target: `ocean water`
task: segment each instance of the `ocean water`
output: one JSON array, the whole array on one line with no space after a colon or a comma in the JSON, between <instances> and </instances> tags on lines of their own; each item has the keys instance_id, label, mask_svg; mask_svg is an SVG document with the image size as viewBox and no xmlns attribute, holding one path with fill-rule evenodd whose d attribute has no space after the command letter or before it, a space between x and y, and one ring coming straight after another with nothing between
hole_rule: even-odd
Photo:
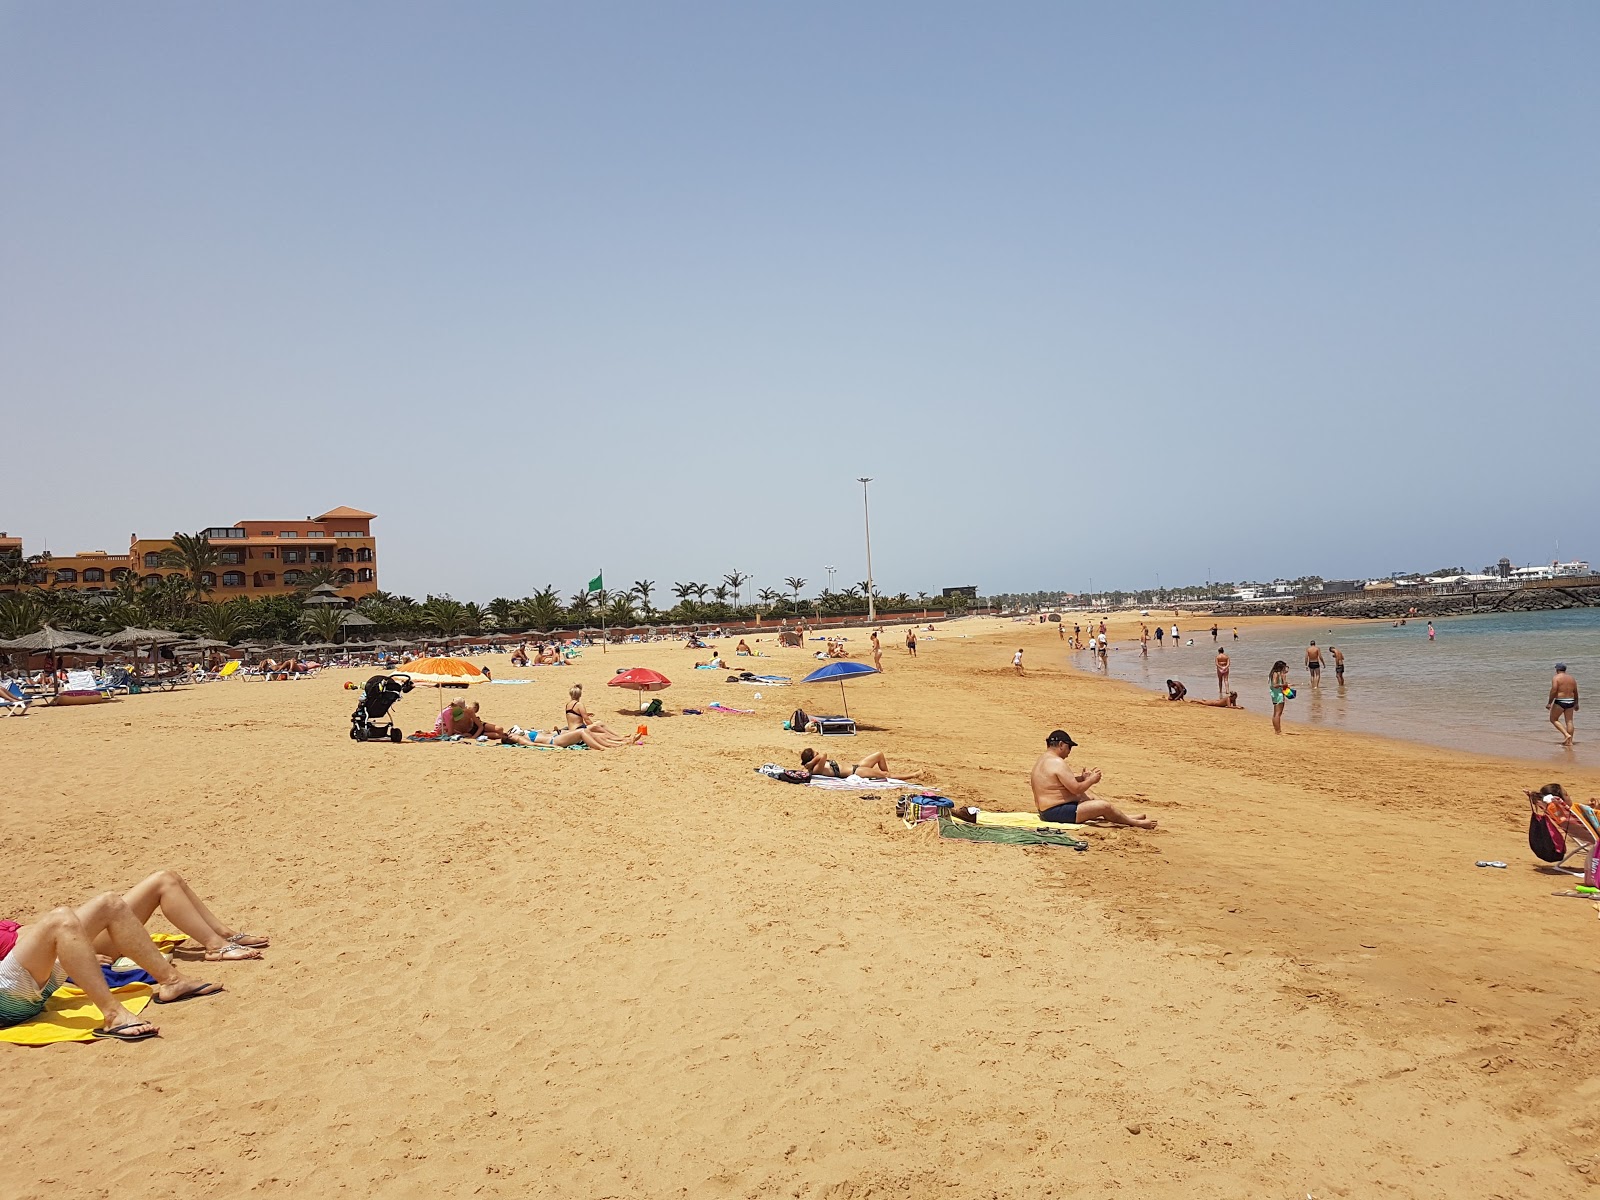
<instances>
[{"instance_id":1,"label":"ocean water","mask_svg":"<svg viewBox=\"0 0 1600 1200\"><path fill-rule=\"evenodd\" d=\"M1397 629L1389 621L1343 622L1278 629L1242 629L1236 641L1227 622L1219 621L1218 642L1231 656L1230 686L1246 709L1270 718L1268 676L1274 659L1285 659L1298 696L1285 706L1285 721L1382 734L1451 748L1567 765L1600 766L1600 608L1553 612L1435 618L1436 640L1428 642L1426 620L1412 619ZM1149 656L1142 659L1137 641L1113 643L1106 674L1165 694L1167 677L1183 680L1192 698L1215 698L1217 689L1210 618L1179 618L1180 646L1156 648L1152 614ZM1577 715L1576 746L1565 750L1548 720L1545 702L1556 661L1565 662L1579 684L1582 708ZM1329 654L1321 688L1312 688L1302 661L1312 638L1323 648L1336 644L1346 656L1346 683L1336 684ZM1096 672L1088 652L1063 654L1071 666ZM1163 626L1171 632L1170 610Z\"/></svg>"}]
</instances>

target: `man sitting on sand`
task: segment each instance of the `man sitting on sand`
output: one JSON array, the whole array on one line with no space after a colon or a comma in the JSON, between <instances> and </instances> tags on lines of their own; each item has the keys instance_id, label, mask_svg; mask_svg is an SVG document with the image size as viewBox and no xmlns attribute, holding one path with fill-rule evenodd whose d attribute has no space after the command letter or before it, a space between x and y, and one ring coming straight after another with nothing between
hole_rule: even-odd
<instances>
[{"instance_id":1,"label":"man sitting on sand","mask_svg":"<svg viewBox=\"0 0 1600 1200\"><path fill-rule=\"evenodd\" d=\"M884 753L880 751L871 753L858 762L851 764L848 770L843 769L838 761L824 758L811 748L806 748L801 752L800 759L802 769L812 776L843 779L852 777L880 780L894 777L888 767ZM911 779L915 777L908 774L899 778Z\"/></svg>"},{"instance_id":2,"label":"man sitting on sand","mask_svg":"<svg viewBox=\"0 0 1600 1200\"><path fill-rule=\"evenodd\" d=\"M1089 789L1101 781L1103 773L1093 768L1076 774L1067 767L1066 760L1077 743L1065 731L1056 729L1047 736L1047 748L1034 765L1030 774L1030 784L1036 808L1042 821L1067 824L1100 821L1110 824L1147 829L1157 828L1157 821L1141 815L1128 816L1111 804L1092 796Z\"/></svg>"},{"instance_id":3,"label":"man sitting on sand","mask_svg":"<svg viewBox=\"0 0 1600 1200\"><path fill-rule=\"evenodd\" d=\"M44 1012L45 1002L70 976L104 1016L104 1025L93 1035L134 1042L157 1036L159 1028L124 1009L108 986L100 969L102 957L128 956L155 979L154 1003L167 1004L223 992L222 984L186 978L168 962L147 934L143 924L157 909L183 932L203 946L207 961L258 957L269 938L235 931L218 921L177 872L161 870L121 896L104 893L75 908L59 907L12 931L0 927L0 1026L19 1023Z\"/></svg>"},{"instance_id":4,"label":"man sitting on sand","mask_svg":"<svg viewBox=\"0 0 1600 1200\"><path fill-rule=\"evenodd\" d=\"M1183 683L1169 678L1166 682L1169 701L1182 701L1186 698L1187 688Z\"/></svg>"}]
</instances>

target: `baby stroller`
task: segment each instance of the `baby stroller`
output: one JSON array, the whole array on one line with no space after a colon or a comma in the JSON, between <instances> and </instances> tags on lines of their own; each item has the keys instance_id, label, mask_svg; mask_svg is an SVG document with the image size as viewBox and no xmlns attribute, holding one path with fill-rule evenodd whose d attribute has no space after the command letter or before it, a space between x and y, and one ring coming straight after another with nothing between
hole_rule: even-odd
<instances>
[{"instance_id":1,"label":"baby stroller","mask_svg":"<svg viewBox=\"0 0 1600 1200\"><path fill-rule=\"evenodd\" d=\"M352 715L350 737L358 741L386 740L397 743L403 739L400 729L394 725L389 715L394 706L402 696L412 690L414 681L406 674L372 676L364 686L362 696Z\"/></svg>"}]
</instances>

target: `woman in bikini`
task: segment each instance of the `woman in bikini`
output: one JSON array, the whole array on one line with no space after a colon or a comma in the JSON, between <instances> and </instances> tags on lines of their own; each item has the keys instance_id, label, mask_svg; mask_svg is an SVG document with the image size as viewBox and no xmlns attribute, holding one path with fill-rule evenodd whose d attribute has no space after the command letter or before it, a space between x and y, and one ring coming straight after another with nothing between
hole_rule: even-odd
<instances>
[{"instance_id":1,"label":"woman in bikini","mask_svg":"<svg viewBox=\"0 0 1600 1200\"><path fill-rule=\"evenodd\" d=\"M828 778L846 779L853 776L865 779L887 779L893 777L883 752L874 752L845 770L837 760L823 758L811 748L806 748L800 755L801 768L810 775ZM915 777L908 774L899 778L911 779Z\"/></svg>"},{"instance_id":2,"label":"woman in bikini","mask_svg":"<svg viewBox=\"0 0 1600 1200\"><path fill-rule=\"evenodd\" d=\"M569 690L569 702L565 709L568 731L586 731L594 736L595 740L607 743L603 748L609 748L626 744L626 740L602 723L594 720L581 700L583 685L579 683L573 685Z\"/></svg>"}]
</instances>

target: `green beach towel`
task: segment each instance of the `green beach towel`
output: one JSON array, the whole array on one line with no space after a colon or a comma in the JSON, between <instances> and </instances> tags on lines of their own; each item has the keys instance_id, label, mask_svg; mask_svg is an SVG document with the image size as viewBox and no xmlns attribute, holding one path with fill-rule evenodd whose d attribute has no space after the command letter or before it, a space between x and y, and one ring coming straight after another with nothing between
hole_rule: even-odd
<instances>
[{"instance_id":1,"label":"green beach towel","mask_svg":"<svg viewBox=\"0 0 1600 1200\"><path fill-rule=\"evenodd\" d=\"M1088 843L1063 832L996 826L975 825L943 815L938 818L940 838L1019 845L1043 845L1068 847L1080 851L1088 850Z\"/></svg>"}]
</instances>

